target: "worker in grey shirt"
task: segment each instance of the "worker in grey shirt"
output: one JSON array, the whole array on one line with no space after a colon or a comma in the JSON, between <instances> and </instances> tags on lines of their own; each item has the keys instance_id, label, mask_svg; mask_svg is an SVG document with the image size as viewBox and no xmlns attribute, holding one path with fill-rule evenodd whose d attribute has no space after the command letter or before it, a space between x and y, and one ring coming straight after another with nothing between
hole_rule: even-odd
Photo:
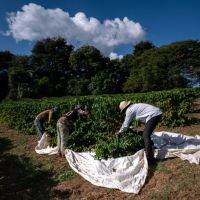
<instances>
[{"instance_id":1,"label":"worker in grey shirt","mask_svg":"<svg viewBox=\"0 0 200 200\"><path fill-rule=\"evenodd\" d=\"M121 112L125 112L125 119L119 131L118 131L114 134L119 135L125 133L129 127L130 123L135 119L140 121L144 123L145 125L143 133L143 135L145 146L145 150L148 161L149 164L153 164L155 163L152 146L153 142L151 140L151 135L162 116L162 111L158 108L154 106L148 104L142 103L136 103L134 104L129 101L121 101L119 105Z\"/></svg>"}]
</instances>

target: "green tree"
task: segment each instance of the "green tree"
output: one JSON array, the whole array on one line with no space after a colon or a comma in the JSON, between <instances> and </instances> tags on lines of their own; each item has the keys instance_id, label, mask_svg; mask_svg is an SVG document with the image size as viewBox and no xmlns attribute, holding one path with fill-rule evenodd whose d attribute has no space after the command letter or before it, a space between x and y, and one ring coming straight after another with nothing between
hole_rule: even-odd
<instances>
[{"instance_id":1,"label":"green tree","mask_svg":"<svg viewBox=\"0 0 200 200\"><path fill-rule=\"evenodd\" d=\"M99 50L92 46L84 46L74 51L70 56L70 64L72 69L75 70L75 76L77 77L89 79L98 72L98 71L103 69L104 66L105 68L105 60L101 54Z\"/></svg>"},{"instance_id":2,"label":"green tree","mask_svg":"<svg viewBox=\"0 0 200 200\"><path fill-rule=\"evenodd\" d=\"M0 71L0 101L5 98L8 92L8 73L7 69L4 69Z\"/></svg>"},{"instance_id":3,"label":"green tree","mask_svg":"<svg viewBox=\"0 0 200 200\"><path fill-rule=\"evenodd\" d=\"M99 71L96 75L92 76L91 81L89 85L89 89L92 94L107 94L122 93L122 90L124 82L127 80L130 70L130 64L133 58L133 56L131 55L126 55L121 61L116 59L117 60L111 60L107 58L106 61L106 66L103 70Z\"/></svg>"},{"instance_id":4,"label":"green tree","mask_svg":"<svg viewBox=\"0 0 200 200\"><path fill-rule=\"evenodd\" d=\"M71 68L73 71L73 76L68 86L68 90L71 91L71 94L82 94L80 95L86 94L93 93L89 88L89 83L91 82L91 78L97 74L105 69L106 65L106 60L101 54L99 50L92 46L83 46L76 50L77 51L72 52L69 59Z\"/></svg>"},{"instance_id":5,"label":"green tree","mask_svg":"<svg viewBox=\"0 0 200 200\"><path fill-rule=\"evenodd\" d=\"M88 88L89 82L89 80L87 79L81 78L79 79L70 79L68 83L68 90L70 94L78 96L79 95L85 95L89 94Z\"/></svg>"},{"instance_id":6,"label":"green tree","mask_svg":"<svg viewBox=\"0 0 200 200\"><path fill-rule=\"evenodd\" d=\"M73 50L73 46L72 45L68 45L64 39L62 38L48 38L43 40L36 42L32 50L32 62L34 69L34 75L36 80L37 78L37 83L38 87L39 97L46 96L59 96L66 95L68 91L67 92L67 87L68 81L71 75L71 71L69 65L69 59L70 55ZM45 88L46 88L45 93L43 93L44 89Z\"/></svg>"},{"instance_id":7,"label":"green tree","mask_svg":"<svg viewBox=\"0 0 200 200\"><path fill-rule=\"evenodd\" d=\"M124 92L143 92L155 90L171 89L174 88L187 87L189 81L186 76L188 74L195 76L199 78L198 72L200 64L199 56L200 54L200 43L197 41L190 40L186 41L177 42L158 48L154 48L146 51L139 56L134 59L130 75L123 88Z\"/></svg>"},{"instance_id":8,"label":"green tree","mask_svg":"<svg viewBox=\"0 0 200 200\"><path fill-rule=\"evenodd\" d=\"M133 52L134 56L139 56L146 51L151 49L156 47L150 42L148 41L143 41L139 42L139 43L135 45Z\"/></svg>"},{"instance_id":9,"label":"green tree","mask_svg":"<svg viewBox=\"0 0 200 200\"><path fill-rule=\"evenodd\" d=\"M91 81L88 87L91 93L95 95L100 94L109 94L116 93L117 87L116 85L117 75L116 73L112 73L108 71L104 70L104 71L98 73L94 76L91 79Z\"/></svg>"},{"instance_id":10,"label":"green tree","mask_svg":"<svg viewBox=\"0 0 200 200\"><path fill-rule=\"evenodd\" d=\"M10 63L14 58L15 56L11 53L8 51L1 51L0 54L0 101L6 97L8 93L9 89L8 84L8 71Z\"/></svg>"},{"instance_id":11,"label":"green tree","mask_svg":"<svg viewBox=\"0 0 200 200\"><path fill-rule=\"evenodd\" d=\"M10 88L9 92L8 97L12 99L17 99L27 97L33 97L34 95L34 82L33 78L32 67L30 63L30 57L28 56L17 56L11 63L9 70L9 88Z\"/></svg>"}]
</instances>

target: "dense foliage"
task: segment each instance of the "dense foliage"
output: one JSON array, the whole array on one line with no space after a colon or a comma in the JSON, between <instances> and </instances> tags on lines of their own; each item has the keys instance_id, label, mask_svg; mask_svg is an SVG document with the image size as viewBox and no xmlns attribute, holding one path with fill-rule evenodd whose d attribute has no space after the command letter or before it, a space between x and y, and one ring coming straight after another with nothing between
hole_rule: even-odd
<instances>
[{"instance_id":1,"label":"dense foliage","mask_svg":"<svg viewBox=\"0 0 200 200\"><path fill-rule=\"evenodd\" d=\"M8 51L3 51L1 52L0 53L0 101L6 97L8 93L9 89L8 84L8 71L10 63L14 58L14 55L12 54Z\"/></svg>"},{"instance_id":2,"label":"dense foliage","mask_svg":"<svg viewBox=\"0 0 200 200\"><path fill-rule=\"evenodd\" d=\"M200 43L196 41L185 41L181 42L176 42L169 45L158 48L153 48L141 54L134 59L132 63L132 68L128 79L124 86L124 92L142 92L176 88L185 87L193 81L193 85L196 80L200 81L199 80L200 74Z\"/></svg>"},{"instance_id":3,"label":"dense foliage","mask_svg":"<svg viewBox=\"0 0 200 200\"><path fill-rule=\"evenodd\" d=\"M88 149L95 149L98 158L107 158L111 156L127 155L141 147L142 143L141 137L135 133L133 138L133 133L130 132L126 135L119 138L115 138L114 134L120 127L123 121L124 116L119 111L118 105L121 100L130 100L133 102L144 102L152 104L161 108L164 113L161 123L162 125L171 126L177 126L184 125L191 122L191 121L187 114L193 111L193 105L192 103L194 99L200 96L200 88L192 89L187 89L182 89L176 90L155 92L131 94L117 95L89 96L74 97L46 98L35 100L27 99L12 101L3 101L0 105L0 122L5 122L11 127L26 134L36 134L33 122L34 119L37 114L42 111L56 106L61 108L61 111L55 115L52 124L47 128L48 134L49 132L53 138L56 134L56 124L58 117L72 109L75 105L80 104L86 106L90 113L90 117L77 120L72 128L69 140L69 148L73 149L77 151L82 151ZM134 122L132 125L136 126L138 122Z\"/></svg>"},{"instance_id":4,"label":"dense foliage","mask_svg":"<svg viewBox=\"0 0 200 200\"><path fill-rule=\"evenodd\" d=\"M92 46L82 46L76 49L62 38L48 38L40 41L37 41L33 47L31 55L27 56L14 55L9 52L0 52L0 100L6 97L10 99L31 98L56 97L70 95L111 94L135 92L142 92L157 91L169 89L198 86L200 85L200 42L192 40L176 42L165 46L155 47L151 42L145 41L139 43L135 45L131 54L127 54L121 59L110 60L110 58L103 56L99 50Z\"/></svg>"},{"instance_id":5,"label":"dense foliage","mask_svg":"<svg viewBox=\"0 0 200 200\"><path fill-rule=\"evenodd\" d=\"M144 148L144 141L141 132L135 132L127 131L125 135L120 136L106 135L106 137L105 138L98 141L98 142L95 146L95 154L96 158L101 159L107 159L111 157L119 157L132 155L139 150L143 148Z\"/></svg>"}]
</instances>

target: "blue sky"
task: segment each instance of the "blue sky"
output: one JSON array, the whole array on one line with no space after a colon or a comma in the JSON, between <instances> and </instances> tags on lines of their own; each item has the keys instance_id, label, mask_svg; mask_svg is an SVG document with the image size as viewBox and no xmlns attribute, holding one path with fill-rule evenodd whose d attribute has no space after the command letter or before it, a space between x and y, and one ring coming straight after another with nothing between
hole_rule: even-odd
<instances>
[{"instance_id":1,"label":"blue sky","mask_svg":"<svg viewBox=\"0 0 200 200\"><path fill-rule=\"evenodd\" d=\"M34 0L30 1L26 0L1 0L0 15L0 51L8 50L15 54L21 55L30 54L35 41L44 37L61 36L65 38L76 47L86 44L94 45L105 55L109 55L113 54L122 55L129 53L133 50L133 45L142 40L146 40L151 41L154 45L159 46L165 45L172 42L190 39L200 40L200 1L198 0L147 0L57 0ZM12 17L9 13L13 13ZM10 19L10 25L8 21Z\"/></svg>"}]
</instances>

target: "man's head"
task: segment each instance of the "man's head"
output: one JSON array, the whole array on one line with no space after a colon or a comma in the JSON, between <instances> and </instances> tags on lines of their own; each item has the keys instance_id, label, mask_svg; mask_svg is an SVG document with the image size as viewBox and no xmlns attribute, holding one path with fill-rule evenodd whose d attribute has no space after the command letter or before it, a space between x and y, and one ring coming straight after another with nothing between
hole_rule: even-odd
<instances>
[{"instance_id":1,"label":"man's head","mask_svg":"<svg viewBox=\"0 0 200 200\"><path fill-rule=\"evenodd\" d=\"M125 111L127 107L131 104L131 101L122 101L121 103L120 101L119 108L121 112Z\"/></svg>"},{"instance_id":2,"label":"man's head","mask_svg":"<svg viewBox=\"0 0 200 200\"><path fill-rule=\"evenodd\" d=\"M89 114L88 112L82 109L81 105L77 105L75 108L76 111L77 109L78 114L84 116L85 114L85 116Z\"/></svg>"},{"instance_id":3,"label":"man's head","mask_svg":"<svg viewBox=\"0 0 200 200\"><path fill-rule=\"evenodd\" d=\"M52 111L55 112L59 112L60 110L60 108L56 107L52 108Z\"/></svg>"}]
</instances>

